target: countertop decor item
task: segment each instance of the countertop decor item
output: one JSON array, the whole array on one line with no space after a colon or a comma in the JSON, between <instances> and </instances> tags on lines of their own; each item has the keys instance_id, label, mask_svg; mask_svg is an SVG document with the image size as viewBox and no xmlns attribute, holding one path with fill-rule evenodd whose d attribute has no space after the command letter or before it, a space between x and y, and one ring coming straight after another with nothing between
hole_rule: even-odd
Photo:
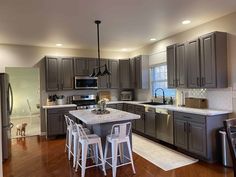
<instances>
[{"instance_id":1,"label":"countertop decor item","mask_svg":"<svg viewBox=\"0 0 236 177\"><path fill-rule=\"evenodd\" d=\"M97 106L98 110L103 111L107 110L106 109L106 105L109 100L106 98L102 98L104 99L99 100Z\"/></svg>"},{"instance_id":2,"label":"countertop decor item","mask_svg":"<svg viewBox=\"0 0 236 177\"><path fill-rule=\"evenodd\" d=\"M94 109L90 112L100 115L98 114L102 115L100 114L109 114L111 112L107 110L103 110L103 111L100 109Z\"/></svg>"},{"instance_id":3,"label":"countertop decor item","mask_svg":"<svg viewBox=\"0 0 236 177\"><path fill-rule=\"evenodd\" d=\"M98 51L98 66L94 68L93 69L93 73L89 76L92 77L96 77L108 75L111 75L111 72L108 70L107 65L108 64L106 64L102 66L101 67L100 60L101 60L100 57L100 40L99 36L100 38L99 33L99 25L101 22L100 20L96 20L95 23L97 26L97 35ZM101 72L101 68L105 68L103 72ZM96 74L97 69L98 71Z\"/></svg>"},{"instance_id":4,"label":"countertop decor item","mask_svg":"<svg viewBox=\"0 0 236 177\"><path fill-rule=\"evenodd\" d=\"M63 95L56 95L56 103L57 105L61 105L64 104L64 100L65 96Z\"/></svg>"}]
</instances>

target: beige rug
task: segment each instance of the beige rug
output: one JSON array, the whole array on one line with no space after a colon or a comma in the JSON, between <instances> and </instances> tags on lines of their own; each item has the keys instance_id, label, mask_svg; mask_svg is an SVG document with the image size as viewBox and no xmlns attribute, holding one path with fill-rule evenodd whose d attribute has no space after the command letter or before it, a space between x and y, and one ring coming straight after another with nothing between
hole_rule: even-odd
<instances>
[{"instance_id":1,"label":"beige rug","mask_svg":"<svg viewBox=\"0 0 236 177\"><path fill-rule=\"evenodd\" d=\"M147 139L136 134L133 134L132 139L133 137L133 151L147 160L159 167L165 171L167 171L175 169L181 167L198 162L198 160L173 150L167 147Z\"/></svg>"}]
</instances>

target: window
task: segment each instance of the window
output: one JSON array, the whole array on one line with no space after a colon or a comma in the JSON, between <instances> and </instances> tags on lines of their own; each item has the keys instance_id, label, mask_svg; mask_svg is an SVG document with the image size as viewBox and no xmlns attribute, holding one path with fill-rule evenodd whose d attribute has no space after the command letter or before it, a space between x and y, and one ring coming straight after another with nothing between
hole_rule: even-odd
<instances>
[{"instance_id":1,"label":"window","mask_svg":"<svg viewBox=\"0 0 236 177\"><path fill-rule=\"evenodd\" d=\"M168 89L167 84L167 65L166 63L162 63L162 64L155 65L155 66L151 68L151 88L152 96L155 96L155 89L160 88L164 89L166 97L175 97L176 93L176 90L174 89ZM158 93L157 93L158 95L160 94Z\"/></svg>"}]
</instances>

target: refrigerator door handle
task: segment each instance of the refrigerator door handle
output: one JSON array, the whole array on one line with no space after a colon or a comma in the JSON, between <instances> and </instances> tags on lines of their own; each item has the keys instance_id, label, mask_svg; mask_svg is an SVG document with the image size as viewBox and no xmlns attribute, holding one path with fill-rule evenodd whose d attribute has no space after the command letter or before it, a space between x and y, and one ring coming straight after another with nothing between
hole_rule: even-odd
<instances>
[{"instance_id":1,"label":"refrigerator door handle","mask_svg":"<svg viewBox=\"0 0 236 177\"><path fill-rule=\"evenodd\" d=\"M12 88L10 83L9 85L9 96L11 100L9 104L10 104L9 107L10 107L9 114L11 115L12 114L13 106L13 93Z\"/></svg>"}]
</instances>

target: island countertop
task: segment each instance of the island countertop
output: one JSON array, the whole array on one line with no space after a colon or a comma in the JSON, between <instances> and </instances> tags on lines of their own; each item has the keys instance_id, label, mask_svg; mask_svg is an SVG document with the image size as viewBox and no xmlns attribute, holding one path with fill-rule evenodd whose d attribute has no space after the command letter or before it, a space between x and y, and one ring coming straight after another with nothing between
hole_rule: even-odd
<instances>
[{"instance_id":1,"label":"island countertop","mask_svg":"<svg viewBox=\"0 0 236 177\"><path fill-rule=\"evenodd\" d=\"M107 108L108 112L109 111L111 112L108 114L98 115L94 113L90 112L94 109L77 110L69 111L69 113L83 122L88 125L100 124L114 122L127 121L137 119L141 118L140 117L140 115L135 114L126 112L124 111L117 110L115 109Z\"/></svg>"}]
</instances>

